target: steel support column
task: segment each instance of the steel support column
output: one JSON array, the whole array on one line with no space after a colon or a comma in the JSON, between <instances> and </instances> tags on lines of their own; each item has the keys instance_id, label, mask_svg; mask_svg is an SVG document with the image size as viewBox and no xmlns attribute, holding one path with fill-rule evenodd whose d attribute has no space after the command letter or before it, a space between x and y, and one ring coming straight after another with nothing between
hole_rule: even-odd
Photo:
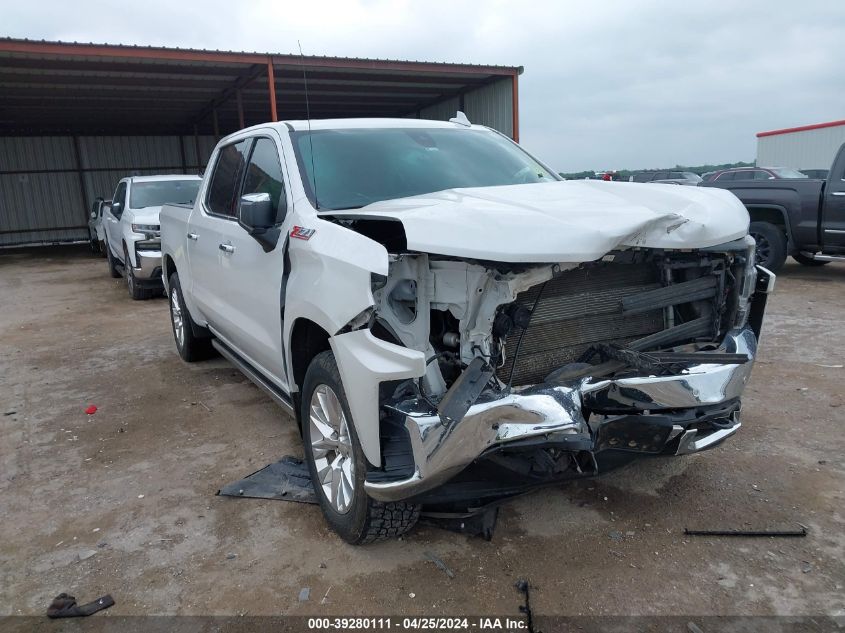
<instances>
[{"instance_id":1,"label":"steel support column","mask_svg":"<svg viewBox=\"0 0 845 633\"><path fill-rule=\"evenodd\" d=\"M267 59L267 69L268 85L271 121L274 122L278 121L277 110L275 87L275 78L272 57Z\"/></svg>"},{"instance_id":2,"label":"steel support column","mask_svg":"<svg viewBox=\"0 0 845 633\"><path fill-rule=\"evenodd\" d=\"M85 224L87 225L89 218L88 202L85 189L85 179L83 173L83 169L78 136L72 136L75 161L75 165L79 183L81 200L82 202L82 209L85 216Z\"/></svg>"},{"instance_id":3,"label":"steel support column","mask_svg":"<svg viewBox=\"0 0 845 633\"><path fill-rule=\"evenodd\" d=\"M202 166L202 159L200 153L200 145L198 131L198 125L195 123L193 126L193 132L195 149L196 157L196 164Z\"/></svg>"},{"instance_id":4,"label":"steel support column","mask_svg":"<svg viewBox=\"0 0 845 633\"><path fill-rule=\"evenodd\" d=\"M239 87L236 91L236 97L237 111L240 129L246 128L245 124L243 107L242 96L242 92Z\"/></svg>"},{"instance_id":5,"label":"steel support column","mask_svg":"<svg viewBox=\"0 0 845 633\"><path fill-rule=\"evenodd\" d=\"M512 76L512 136L514 141L518 143L519 141L519 118L518 95L518 81L519 75L516 71Z\"/></svg>"}]
</instances>

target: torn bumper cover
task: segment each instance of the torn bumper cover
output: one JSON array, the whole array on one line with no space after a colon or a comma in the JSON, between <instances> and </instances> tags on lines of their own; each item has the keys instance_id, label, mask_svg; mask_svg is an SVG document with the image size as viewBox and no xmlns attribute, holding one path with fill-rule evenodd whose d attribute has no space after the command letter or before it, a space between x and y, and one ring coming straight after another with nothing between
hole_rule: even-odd
<instances>
[{"instance_id":1,"label":"torn bumper cover","mask_svg":"<svg viewBox=\"0 0 845 633\"><path fill-rule=\"evenodd\" d=\"M448 481L475 461L504 448L512 449L524 445L555 448L593 456L605 450L628 451L643 454L688 454L711 448L740 429L739 399L752 370L758 342L752 318L749 325L728 332L721 347L724 353L746 355L747 362L729 364L711 363L692 364L676 375L640 376L605 379L586 378L568 383L555 384L543 383L493 396L483 393L458 421L445 419L422 400L412 399L387 405L388 412L401 419L409 435L414 467L410 476L390 480L369 478L364 486L371 497L384 501L406 499L430 490Z\"/></svg>"}]
</instances>

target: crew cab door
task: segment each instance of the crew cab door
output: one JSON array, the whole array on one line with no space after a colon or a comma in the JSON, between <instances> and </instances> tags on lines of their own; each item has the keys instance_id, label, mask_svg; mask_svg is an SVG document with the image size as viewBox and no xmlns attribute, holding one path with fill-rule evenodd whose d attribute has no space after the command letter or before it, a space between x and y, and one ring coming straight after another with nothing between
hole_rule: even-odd
<instances>
[{"instance_id":1,"label":"crew cab door","mask_svg":"<svg viewBox=\"0 0 845 633\"><path fill-rule=\"evenodd\" d=\"M276 131L268 130L244 141L235 150L244 157L230 203L228 187L225 197L233 216L204 218L208 228L195 241L211 253L215 248L216 264L208 266L208 273L214 277L202 281L195 271L195 283L204 283L206 288L209 313L208 319L223 341L266 376L285 389L288 385L284 368L281 310L283 299L283 278L285 271L286 236L291 222L287 192L287 176ZM260 242L238 222L242 197L257 194L269 195L276 217L275 243ZM216 195L215 183L216 167L210 183L211 194Z\"/></svg>"},{"instance_id":2,"label":"crew cab door","mask_svg":"<svg viewBox=\"0 0 845 633\"><path fill-rule=\"evenodd\" d=\"M104 229L108 244L112 254L116 256L122 261L123 255L123 250L121 245L122 237L120 226L120 219L125 209L128 197L127 194L127 187L128 183L124 180L119 182L114 194L111 205L104 211L103 218Z\"/></svg>"},{"instance_id":3,"label":"crew cab door","mask_svg":"<svg viewBox=\"0 0 845 633\"><path fill-rule=\"evenodd\" d=\"M840 252L845 250L845 144L840 149L828 176L823 201L821 228L821 234L824 252Z\"/></svg>"},{"instance_id":4,"label":"crew cab door","mask_svg":"<svg viewBox=\"0 0 845 633\"><path fill-rule=\"evenodd\" d=\"M227 329L223 321L223 303L228 297L231 289L225 286L220 275L220 244L226 241L226 227L237 222L237 194L245 167L251 139L242 139L218 148L211 164L207 183L190 218L187 229L186 246L191 270L189 291L200 316L204 318L212 328L226 336Z\"/></svg>"},{"instance_id":5,"label":"crew cab door","mask_svg":"<svg viewBox=\"0 0 845 633\"><path fill-rule=\"evenodd\" d=\"M231 293L224 306L223 316L240 351L249 361L287 389L282 346L282 325L281 308L284 298L285 252L292 213L288 213L289 205L280 145L275 132L269 131L265 134L254 138L238 198L239 219L244 197L269 196L276 223L270 242L257 240L241 222L226 226L224 248L220 252L221 276L225 285Z\"/></svg>"}]
</instances>

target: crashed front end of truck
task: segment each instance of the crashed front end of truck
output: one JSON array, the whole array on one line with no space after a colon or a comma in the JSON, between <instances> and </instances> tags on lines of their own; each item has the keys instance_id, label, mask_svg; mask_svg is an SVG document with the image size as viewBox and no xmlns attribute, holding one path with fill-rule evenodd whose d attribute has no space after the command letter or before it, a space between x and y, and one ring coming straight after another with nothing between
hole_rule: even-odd
<instances>
[{"instance_id":1,"label":"crashed front end of truck","mask_svg":"<svg viewBox=\"0 0 845 633\"><path fill-rule=\"evenodd\" d=\"M373 278L375 304L371 330L374 337L426 353L424 376L380 383L381 467L370 472L365 485L370 496L384 501L413 498L437 500L469 497L481 501L569 477L593 474L635 455L683 455L713 447L740 429L740 396L752 370L766 299L775 278L767 270L753 267L753 241L748 238L721 246L689 252L633 249L609 253L599 261L576 265L512 266L463 261L420 254L392 256L388 276Z\"/></svg>"},{"instance_id":2,"label":"crashed front end of truck","mask_svg":"<svg viewBox=\"0 0 845 633\"><path fill-rule=\"evenodd\" d=\"M373 307L349 327L370 343L336 347L354 418L367 406L378 419L380 454L365 478L369 496L382 501L413 499L432 505L468 502L472 507L564 479L596 474L638 456L685 455L714 447L740 429L741 395L753 367L767 295L774 285L774 274L754 264L754 240L746 236L717 246L693 249L627 247L612 251L597 260L570 264L510 264L412 252L391 253L388 275L372 275ZM381 366L377 394L364 388L374 380L370 370ZM423 355L416 371L401 350Z\"/></svg>"}]
</instances>

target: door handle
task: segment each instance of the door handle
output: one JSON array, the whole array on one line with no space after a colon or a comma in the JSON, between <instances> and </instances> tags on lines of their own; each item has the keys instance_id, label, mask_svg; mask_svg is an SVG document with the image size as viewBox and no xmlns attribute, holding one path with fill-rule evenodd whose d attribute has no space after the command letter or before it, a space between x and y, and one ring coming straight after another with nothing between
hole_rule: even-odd
<instances>
[{"instance_id":1,"label":"door handle","mask_svg":"<svg viewBox=\"0 0 845 633\"><path fill-rule=\"evenodd\" d=\"M187 238L194 241L198 240L198 234L194 233L187 233Z\"/></svg>"},{"instance_id":2,"label":"door handle","mask_svg":"<svg viewBox=\"0 0 845 633\"><path fill-rule=\"evenodd\" d=\"M230 244L220 243L219 245L219 249L224 252L228 253L232 253L236 250L234 246Z\"/></svg>"},{"instance_id":3,"label":"door handle","mask_svg":"<svg viewBox=\"0 0 845 633\"><path fill-rule=\"evenodd\" d=\"M835 191L837 192L832 192L832 195L835 196L845 196L845 191Z\"/></svg>"}]
</instances>

